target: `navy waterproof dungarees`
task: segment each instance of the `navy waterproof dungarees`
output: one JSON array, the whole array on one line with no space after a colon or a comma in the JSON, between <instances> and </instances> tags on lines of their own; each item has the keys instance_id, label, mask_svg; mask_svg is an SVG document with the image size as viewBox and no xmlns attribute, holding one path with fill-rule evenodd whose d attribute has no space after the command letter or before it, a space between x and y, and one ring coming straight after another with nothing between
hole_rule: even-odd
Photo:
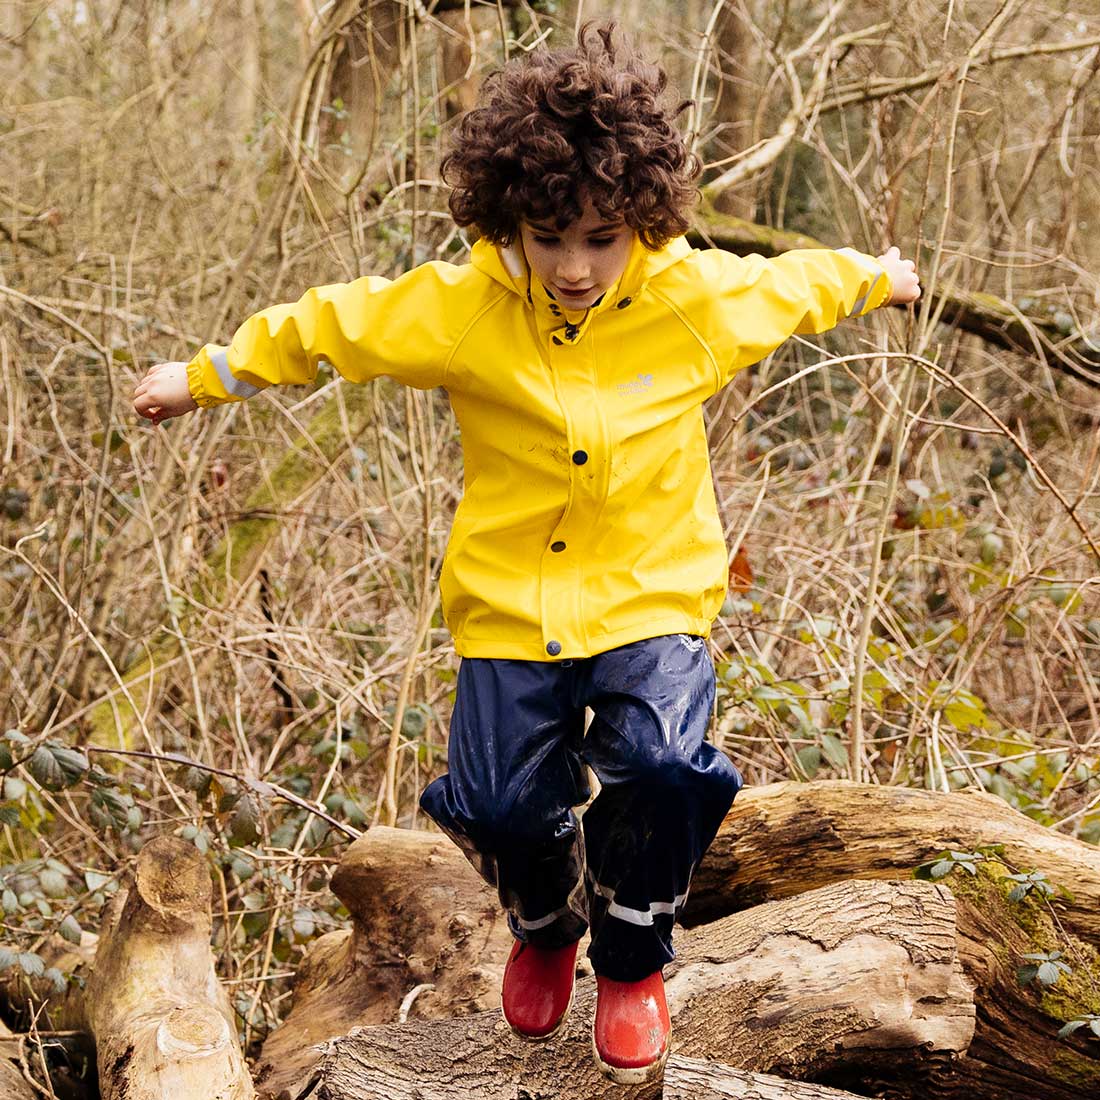
<instances>
[{"instance_id":1,"label":"navy waterproof dungarees","mask_svg":"<svg viewBox=\"0 0 1100 1100\"><path fill-rule=\"evenodd\" d=\"M448 745L449 773L427 786L420 805L459 846L488 883L497 888L515 937L547 949L575 942L591 925L592 941L588 953L596 973L620 981L639 981L672 960L671 927L686 899L691 875L742 785L742 776L728 758L704 740L714 703L715 673L703 638L679 634L642 640L588 658L550 662L479 658L462 659ZM596 774L601 790L579 820L572 809L591 797L584 764ZM585 707L594 710L593 722L584 730Z\"/></svg>"}]
</instances>

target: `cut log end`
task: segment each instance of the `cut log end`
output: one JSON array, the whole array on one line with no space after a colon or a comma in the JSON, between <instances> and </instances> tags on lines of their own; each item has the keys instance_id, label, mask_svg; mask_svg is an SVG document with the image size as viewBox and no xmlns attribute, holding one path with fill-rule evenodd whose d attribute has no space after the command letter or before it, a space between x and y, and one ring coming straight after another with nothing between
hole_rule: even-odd
<instances>
[{"instance_id":1,"label":"cut log end","mask_svg":"<svg viewBox=\"0 0 1100 1100\"><path fill-rule=\"evenodd\" d=\"M207 1057L224 1049L235 1041L224 1017L206 1005L176 1006L157 1027L156 1042L158 1052L176 1059L197 1058Z\"/></svg>"},{"instance_id":2,"label":"cut log end","mask_svg":"<svg viewBox=\"0 0 1100 1100\"><path fill-rule=\"evenodd\" d=\"M211 894L209 871L202 856L192 844L177 837L159 837L145 846L138 857L135 872L136 889L143 901L153 910L169 918L185 919L209 909Z\"/></svg>"}]
</instances>

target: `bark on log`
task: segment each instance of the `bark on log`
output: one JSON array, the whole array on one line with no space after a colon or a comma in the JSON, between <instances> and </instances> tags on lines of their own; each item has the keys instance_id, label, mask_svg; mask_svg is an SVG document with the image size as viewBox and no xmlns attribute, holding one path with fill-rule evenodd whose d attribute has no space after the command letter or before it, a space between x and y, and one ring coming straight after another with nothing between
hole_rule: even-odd
<instances>
[{"instance_id":1,"label":"bark on log","mask_svg":"<svg viewBox=\"0 0 1100 1100\"><path fill-rule=\"evenodd\" d=\"M86 1005L96 1044L102 1100L174 1100L193 1097L205 1100L250 1100L255 1094L238 1042L233 1012L215 974L210 946L211 922L211 883L205 861L191 844L174 837L158 837L139 853L132 883L111 901L87 990Z\"/></svg>"},{"instance_id":2,"label":"bark on log","mask_svg":"<svg viewBox=\"0 0 1100 1100\"><path fill-rule=\"evenodd\" d=\"M285 1022L267 1039L256 1067L255 1081L262 1094L276 1096L307 1078L319 1056L315 1045L358 1026L395 1022L403 1000L413 990L420 989L412 1008L418 1017L437 1018L468 1015L498 1006L500 979L511 940L497 897L475 873L456 847L443 835L376 826L348 848L332 880L332 889L352 914L352 931L332 933L316 942L298 976L293 1007Z\"/></svg>"},{"instance_id":3,"label":"bark on log","mask_svg":"<svg viewBox=\"0 0 1100 1100\"><path fill-rule=\"evenodd\" d=\"M599 1082L594 1092L582 1092L569 1080L556 1082L548 1092L522 1086L516 1091L489 1093L499 1100L575 1100L581 1097L603 1100L774 1100L865 1100L856 1094L813 1083L795 1082L770 1075L743 1071L723 1064L671 1054L666 1065L663 1080L655 1084L630 1088ZM348 1066L348 1080L334 1074L334 1080L301 1100L364 1100L381 1094L365 1090L355 1067ZM467 1095L465 1086L449 1081L432 1081L427 1086L397 1087L399 1091L385 1094L395 1100L456 1100Z\"/></svg>"},{"instance_id":4,"label":"bark on log","mask_svg":"<svg viewBox=\"0 0 1100 1100\"><path fill-rule=\"evenodd\" d=\"M773 899L789 896L852 877L894 879L909 877L914 869L946 849L973 851L979 845L1003 843L1005 860L1025 870L1042 870L1052 883L1064 886L1074 897L1057 901L1061 919L1087 941L1100 946L1100 848L1066 836L1035 822L994 795L974 789L948 793L840 781L788 782L745 788L739 795L695 875L684 916L685 925L701 923Z\"/></svg>"},{"instance_id":5,"label":"bark on log","mask_svg":"<svg viewBox=\"0 0 1100 1100\"><path fill-rule=\"evenodd\" d=\"M735 1064L742 1070L780 1073L794 1078L840 1076L859 1081L889 1080L901 1067L907 1090L917 1090L934 1066L958 1056L971 1043L975 1010L956 950L955 903L948 889L928 883L847 882L735 915L683 935L678 958L666 971L674 1051L699 1059ZM634 1097L653 1095L652 1089L608 1086L595 1069L589 1039L594 1000L594 979L585 979L579 986L576 1005L563 1033L545 1044L527 1044L511 1034L497 1011L463 1019L366 1028L328 1044L308 1095L327 1100L436 1100L497 1098Z\"/></svg>"},{"instance_id":6,"label":"bark on log","mask_svg":"<svg viewBox=\"0 0 1100 1100\"><path fill-rule=\"evenodd\" d=\"M1100 1013L1100 849L1041 826L991 794L975 790L946 793L836 781L782 783L747 789L741 793L697 872L684 919L689 926L805 891L850 878L899 879L946 849L972 851L980 845L1002 844L1004 859L1023 870L1039 870L1073 896L1052 898L1060 929L1037 899L1010 904L1002 867L990 863L975 879L958 870L942 881L959 897L960 951L969 980L976 986L977 1030L972 1048L928 1094L942 1097L1013 1096L1012 1087L1023 1088L1021 1095L1079 1098L1100 1088L1100 1044L1077 1037L1053 1041L1060 1024L1085 1013ZM1061 950L1075 971L1045 993L1021 986L1016 975L1024 953ZM1020 1084L1032 1075L1050 1091Z\"/></svg>"},{"instance_id":7,"label":"bark on log","mask_svg":"<svg viewBox=\"0 0 1100 1100\"><path fill-rule=\"evenodd\" d=\"M1043 309L1030 302L1025 308L991 294L975 293L960 289L920 301L918 310L934 309L943 302L942 322L971 333L994 345L1035 359L1094 386L1100 386L1100 331L1086 332L1076 328L1072 318L1062 308ZM797 248L823 248L830 247L809 236L776 229L719 212L706 204L701 214L701 230L688 233L688 240L698 247L718 247L742 255L756 253L770 257Z\"/></svg>"}]
</instances>

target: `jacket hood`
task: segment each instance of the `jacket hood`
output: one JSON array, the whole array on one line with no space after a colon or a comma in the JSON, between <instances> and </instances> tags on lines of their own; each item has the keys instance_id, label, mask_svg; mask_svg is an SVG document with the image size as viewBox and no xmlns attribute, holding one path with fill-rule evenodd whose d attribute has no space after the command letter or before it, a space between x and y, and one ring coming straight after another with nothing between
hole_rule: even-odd
<instances>
[{"instance_id":1,"label":"jacket hood","mask_svg":"<svg viewBox=\"0 0 1100 1100\"><path fill-rule=\"evenodd\" d=\"M574 339L579 339L595 315L606 310L618 308L622 302L636 299L655 275L686 257L693 250L684 237L675 238L659 251L653 252L646 248L636 233L624 271L616 283L606 291L597 303L584 310L564 308L545 288L531 270L518 239L506 246L495 245L484 238L477 240L471 251L471 264L492 279L509 289L526 302L548 326L569 325L576 327Z\"/></svg>"}]
</instances>

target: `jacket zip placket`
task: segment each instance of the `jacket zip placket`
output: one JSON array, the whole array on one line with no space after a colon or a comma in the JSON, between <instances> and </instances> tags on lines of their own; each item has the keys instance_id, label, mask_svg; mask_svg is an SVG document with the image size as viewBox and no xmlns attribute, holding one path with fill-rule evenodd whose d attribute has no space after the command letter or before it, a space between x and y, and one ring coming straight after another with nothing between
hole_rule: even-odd
<instances>
[{"instance_id":1,"label":"jacket zip placket","mask_svg":"<svg viewBox=\"0 0 1100 1100\"><path fill-rule=\"evenodd\" d=\"M548 353L555 390L565 423L568 452L567 493L565 508L540 562L540 596L544 646L549 657L572 657L578 645L583 653L587 648L587 635L584 625L582 599L584 532L593 517L587 504L599 503L580 481L582 469L586 471L590 483L595 467L589 464L600 460L606 443L597 427L600 419L587 412L598 406L599 396L592 384L591 343L577 344L586 331L585 324L590 316L588 311L577 323L567 321L549 333Z\"/></svg>"}]
</instances>

